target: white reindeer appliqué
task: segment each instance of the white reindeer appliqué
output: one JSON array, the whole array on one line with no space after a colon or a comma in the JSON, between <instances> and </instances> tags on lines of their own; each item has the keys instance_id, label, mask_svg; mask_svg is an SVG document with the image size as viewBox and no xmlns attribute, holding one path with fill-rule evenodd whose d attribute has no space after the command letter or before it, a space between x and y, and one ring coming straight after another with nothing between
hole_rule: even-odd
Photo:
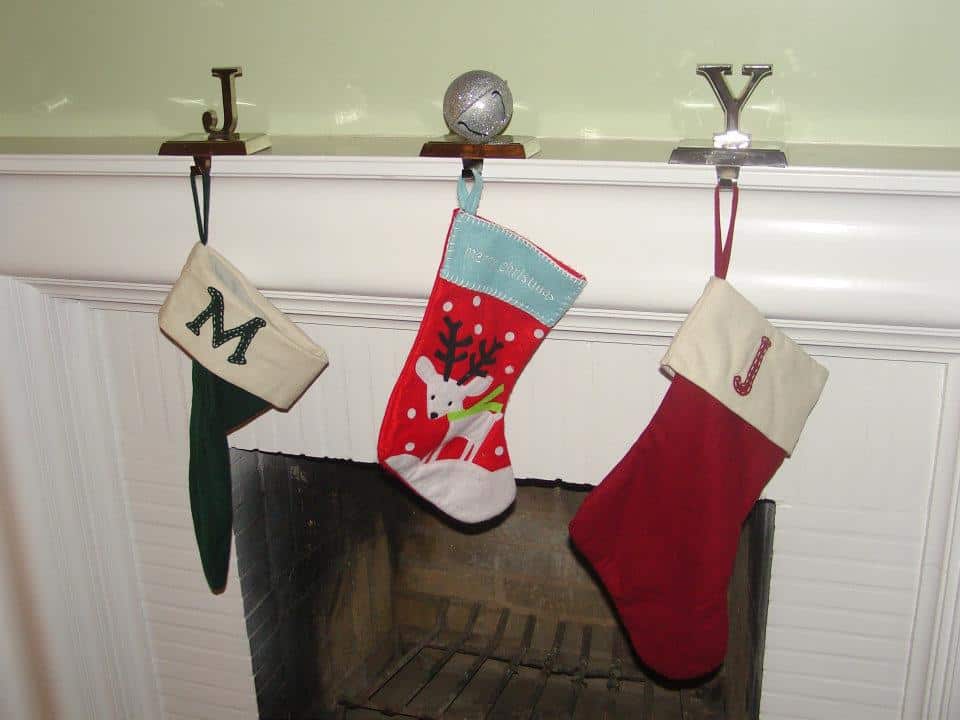
<instances>
[{"instance_id":1,"label":"white reindeer appliqu\u00e9","mask_svg":"<svg viewBox=\"0 0 960 720\"><path fill-rule=\"evenodd\" d=\"M432 420L447 416L449 426L444 438L424 459L424 463L433 461L450 441L459 437L467 441L459 460L471 462L494 425L503 418L502 403L493 401L505 390L501 385L469 409L464 411L463 405L466 398L483 395L490 387L494 379L486 373L483 367L494 364L494 354L504 346L495 339L488 350L484 339L479 342L479 353L470 353L467 372L459 379L451 378L453 367L458 361L467 359L467 352L456 352L472 344L472 338L456 339L462 323L444 317L448 332L439 334L442 346L435 355L444 362L444 372L438 372L428 356L418 356L415 367L417 374L426 386L426 415Z\"/></svg>"}]
</instances>

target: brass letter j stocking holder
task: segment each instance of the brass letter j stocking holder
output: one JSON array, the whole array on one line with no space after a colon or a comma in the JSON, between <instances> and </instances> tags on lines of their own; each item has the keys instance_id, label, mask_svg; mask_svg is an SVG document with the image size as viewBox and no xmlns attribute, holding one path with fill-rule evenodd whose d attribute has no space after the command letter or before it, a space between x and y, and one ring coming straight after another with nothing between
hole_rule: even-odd
<instances>
[{"instance_id":1,"label":"brass letter j stocking holder","mask_svg":"<svg viewBox=\"0 0 960 720\"><path fill-rule=\"evenodd\" d=\"M159 151L159 155L192 156L198 159L197 166L203 165L199 158L209 158L215 155L250 155L269 148L271 144L269 137L263 133L237 133L238 119L235 80L243 75L242 67L218 67L211 70L213 76L219 78L221 86L223 121L223 126L217 129L218 117L216 110L208 109L202 114L202 126L205 133L193 133L165 141Z\"/></svg>"}]
</instances>

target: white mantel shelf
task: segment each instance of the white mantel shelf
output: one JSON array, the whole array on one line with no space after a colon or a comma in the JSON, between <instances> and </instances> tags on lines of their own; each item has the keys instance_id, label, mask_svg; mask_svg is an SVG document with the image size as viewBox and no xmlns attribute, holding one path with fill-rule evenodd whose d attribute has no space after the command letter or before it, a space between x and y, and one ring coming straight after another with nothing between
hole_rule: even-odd
<instances>
[{"instance_id":1,"label":"white mantel shelf","mask_svg":"<svg viewBox=\"0 0 960 720\"><path fill-rule=\"evenodd\" d=\"M745 167L741 172L742 187L766 190L944 195L960 195L960 148L793 145L785 147L791 165L786 168ZM262 178L272 177L423 180L447 180L459 160L417 157L423 138L340 137L276 137L272 149L250 157L215 157L214 173L227 177ZM666 161L675 143L656 141L543 139L541 155L525 160L487 160L484 175L488 180L505 182L680 187L712 187L716 179L710 166L669 165ZM183 175L185 158L155 156L159 138L0 138L0 174L89 175L157 177Z\"/></svg>"},{"instance_id":2,"label":"white mantel shelf","mask_svg":"<svg viewBox=\"0 0 960 720\"><path fill-rule=\"evenodd\" d=\"M159 139L0 139L0 463L10 496L0 495L0 522L13 517L26 560L0 564L0 585L28 588L44 636L37 664L46 664L53 701L66 719L254 718L255 701L236 575L220 598L207 594L194 550L186 490L189 363L157 331L156 312L196 237L185 158L156 158ZM762 714L763 720L947 720L960 716L960 281L960 153L956 149L787 147L791 168L745 168L730 280L763 311L831 370L830 380L796 450L765 491L778 505ZM246 158L215 158L210 241L329 352L332 364L289 414L269 413L230 439L234 447L371 461L386 399L422 315L455 199L459 160L417 158L418 138L275 138L273 151ZM588 276L586 290L524 372L507 415L507 436L517 475L596 483L642 430L666 388L656 363L712 270L712 168L667 165L671 143L544 140L542 158L485 162L482 214L524 234ZM17 606L0 592L0 670L16 667L29 640L18 629ZM27 676L12 689L28 704L31 685Z\"/></svg>"}]
</instances>

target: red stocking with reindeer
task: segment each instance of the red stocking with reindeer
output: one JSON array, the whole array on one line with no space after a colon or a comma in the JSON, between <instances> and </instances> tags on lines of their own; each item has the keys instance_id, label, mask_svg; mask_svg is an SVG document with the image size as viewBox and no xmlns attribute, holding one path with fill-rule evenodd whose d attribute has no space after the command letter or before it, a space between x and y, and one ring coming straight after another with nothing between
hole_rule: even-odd
<instances>
[{"instance_id":1,"label":"red stocking with reindeer","mask_svg":"<svg viewBox=\"0 0 960 720\"><path fill-rule=\"evenodd\" d=\"M454 211L441 262L420 329L389 400L381 428L378 446L379 461L419 494L452 517L463 522L479 522L496 516L509 507L515 496L515 482L505 438L504 413L513 387L533 353L581 292L585 279L526 239L475 214L483 185L477 173L470 193L462 179L459 186L460 208Z\"/></svg>"}]
</instances>

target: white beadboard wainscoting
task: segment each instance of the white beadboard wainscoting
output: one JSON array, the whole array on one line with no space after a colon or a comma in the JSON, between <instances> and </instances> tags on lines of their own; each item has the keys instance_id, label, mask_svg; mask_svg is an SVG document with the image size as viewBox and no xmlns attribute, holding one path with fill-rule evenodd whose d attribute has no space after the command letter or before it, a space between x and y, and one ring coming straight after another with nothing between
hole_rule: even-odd
<instances>
[{"instance_id":1,"label":"white beadboard wainscoting","mask_svg":"<svg viewBox=\"0 0 960 720\"><path fill-rule=\"evenodd\" d=\"M235 572L223 596L208 594L195 549L186 488L190 363L157 329L157 310L196 237L185 160L113 155L0 155L0 470L5 482L0 514L18 555L2 557L0 583L20 590L0 596L1 634L17 641L2 648L0 668L17 667L0 685L26 707L54 703L62 718L235 719L257 717L241 597ZM797 449L765 491L778 505L762 705L765 720L871 720L960 718L960 606L958 602L960 398L960 173L842 168L745 169L730 281L829 369L830 379ZM289 413L271 412L230 438L234 447L371 461L386 400L413 339L438 263L455 193L459 162L390 157L273 157L214 160L210 241L330 354L331 365ZM488 162L482 214L522 233L588 276L587 290L525 370L507 414L507 436L518 475L596 484L643 429L667 387L657 361L712 270L712 170L648 163L541 160Z\"/></svg>"}]
</instances>

